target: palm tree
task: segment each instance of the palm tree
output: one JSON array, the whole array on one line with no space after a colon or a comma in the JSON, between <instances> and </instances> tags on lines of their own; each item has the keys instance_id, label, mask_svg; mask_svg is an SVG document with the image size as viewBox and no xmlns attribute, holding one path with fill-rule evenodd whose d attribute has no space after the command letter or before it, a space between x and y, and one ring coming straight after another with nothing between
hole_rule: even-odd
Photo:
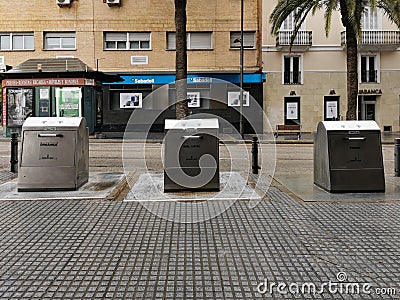
<instances>
[{"instance_id":1,"label":"palm tree","mask_svg":"<svg viewBox=\"0 0 400 300\"><path fill-rule=\"evenodd\" d=\"M378 8L382 9L386 16L400 28L400 0L279 0L270 17L270 21L272 25L271 33L275 35L277 34L282 24L289 15L294 13L294 21L295 25L291 39L292 44L302 24L309 13L315 14L316 10L325 10L325 32L327 36L330 29L332 13L336 10L340 11L341 16L341 21L346 30L347 78L347 107L346 120L355 120L356 118L358 91L358 64L357 55L358 51L357 42L362 33L361 24L361 19L365 8L370 7L374 10Z\"/></svg>"},{"instance_id":2,"label":"palm tree","mask_svg":"<svg viewBox=\"0 0 400 300\"><path fill-rule=\"evenodd\" d=\"M187 87L186 88L187 68L187 50L186 27L186 6L187 0L175 0L175 15L176 37L176 119L184 119L188 114Z\"/></svg>"}]
</instances>

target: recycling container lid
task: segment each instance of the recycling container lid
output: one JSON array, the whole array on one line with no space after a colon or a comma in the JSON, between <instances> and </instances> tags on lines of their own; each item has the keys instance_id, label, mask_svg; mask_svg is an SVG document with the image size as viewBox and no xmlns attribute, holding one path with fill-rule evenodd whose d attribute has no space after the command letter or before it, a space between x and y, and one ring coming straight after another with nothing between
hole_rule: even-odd
<instances>
[{"instance_id":1,"label":"recycling container lid","mask_svg":"<svg viewBox=\"0 0 400 300\"><path fill-rule=\"evenodd\" d=\"M216 118L212 118L210 119L188 119L184 120L168 119L165 120L165 129L186 129L190 128L205 129L218 129L219 127L218 119Z\"/></svg>"}]
</instances>

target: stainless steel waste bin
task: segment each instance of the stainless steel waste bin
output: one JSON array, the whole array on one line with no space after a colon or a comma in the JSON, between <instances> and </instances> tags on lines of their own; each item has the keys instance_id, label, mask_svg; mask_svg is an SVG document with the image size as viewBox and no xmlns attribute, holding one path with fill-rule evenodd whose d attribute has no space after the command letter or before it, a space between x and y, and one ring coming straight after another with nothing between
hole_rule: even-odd
<instances>
[{"instance_id":1,"label":"stainless steel waste bin","mask_svg":"<svg viewBox=\"0 0 400 300\"><path fill-rule=\"evenodd\" d=\"M219 126L218 119L190 119L186 120L166 120L165 125L166 135L164 141L164 191L201 190L219 190L220 185L219 170L219 143L218 134Z\"/></svg>"},{"instance_id":2,"label":"stainless steel waste bin","mask_svg":"<svg viewBox=\"0 0 400 300\"><path fill-rule=\"evenodd\" d=\"M375 121L323 121L318 124L314 145L314 183L317 185L330 192L385 192L385 187L384 168L382 155L381 134L380 129Z\"/></svg>"},{"instance_id":3,"label":"stainless steel waste bin","mask_svg":"<svg viewBox=\"0 0 400 300\"><path fill-rule=\"evenodd\" d=\"M89 173L89 151L88 130L86 126L86 119L78 117L61 117L57 118L47 117L30 117L24 123L22 129L22 145L19 163L18 184L18 191L35 191L58 190L75 190L88 181Z\"/></svg>"}]
</instances>

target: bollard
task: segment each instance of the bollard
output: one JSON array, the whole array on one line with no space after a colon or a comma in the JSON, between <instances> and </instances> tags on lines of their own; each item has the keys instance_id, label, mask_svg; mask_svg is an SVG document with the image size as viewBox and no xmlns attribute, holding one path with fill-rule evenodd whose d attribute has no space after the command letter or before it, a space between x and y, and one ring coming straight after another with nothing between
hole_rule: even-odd
<instances>
[{"instance_id":1,"label":"bollard","mask_svg":"<svg viewBox=\"0 0 400 300\"><path fill-rule=\"evenodd\" d=\"M18 133L11 133L11 157L10 161L11 165L11 169L10 171L14 173L18 173Z\"/></svg>"},{"instance_id":2,"label":"bollard","mask_svg":"<svg viewBox=\"0 0 400 300\"><path fill-rule=\"evenodd\" d=\"M394 152L394 160L395 176L398 177L400 176L400 142L400 138L395 138L395 140L394 147L395 145Z\"/></svg>"},{"instance_id":3,"label":"bollard","mask_svg":"<svg viewBox=\"0 0 400 300\"><path fill-rule=\"evenodd\" d=\"M252 140L252 168L253 174L258 174L258 171L260 168L258 164L258 139L257 137L253 137Z\"/></svg>"}]
</instances>

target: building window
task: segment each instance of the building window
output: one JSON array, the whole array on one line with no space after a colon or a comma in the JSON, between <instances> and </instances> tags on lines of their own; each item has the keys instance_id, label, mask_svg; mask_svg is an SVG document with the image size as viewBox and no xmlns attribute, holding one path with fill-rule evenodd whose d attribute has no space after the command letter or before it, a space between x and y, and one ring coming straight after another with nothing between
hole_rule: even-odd
<instances>
[{"instance_id":1,"label":"building window","mask_svg":"<svg viewBox=\"0 0 400 300\"><path fill-rule=\"evenodd\" d=\"M0 33L0 50L34 50L34 34L32 33Z\"/></svg>"},{"instance_id":2,"label":"building window","mask_svg":"<svg viewBox=\"0 0 400 300\"><path fill-rule=\"evenodd\" d=\"M44 35L44 49L47 50L75 50L76 48L76 36L75 32L45 32Z\"/></svg>"},{"instance_id":3,"label":"building window","mask_svg":"<svg viewBox=\"0 0 400 300\"><path fill-rule=\"evenodd\" d=\"M287 55L289 56L284 56L283 61L283 84L302 84L302 75L301 68L302 70L301 56L297 56Z\"/></svg>"},{"instance_id":4,"label":"building window","mask_svg":"<svg viewBox=\"0 0 400 300\"><path fill-rule=\"evenodd\" d=\"M148 32L104 32L104 48L107 50L151 50L151 34Z\"/></svg>"},{"instance_id":5,"label":"building window","mask_svg":"<svg viewBox=\"0 0 400 300\"><path fill-rule=\"evenodd\" d=\"M298 10L294 11L292 11L283 22L280 29L282 31L293 31L295 28L295 21L296 15L298 12ZM305 20L300 27L299 30L305 30L306 25L305 24Z\"/></svg>"},{"instance_id":6,"label":"building window","mask_svg":"<svg viewBox=\"0 0 400 300\"><path fill-rule=\"evenodd\" d=\"M363 30L377 30L381 29L382 24L381 23L381 13L378 14L378 12L376 9L374 10L369 7L365 7L363 12L361 21L362 29Z\"/></svg>"},{"instance_id":7,"label":"building window","mask_svg":"<svg viewBox=\"0 0 400 300\"><path fill-rule=\"evenodd\" d=\"M378 56L376 55L361 55L361 61L360 65L361 71L361 82L364 83L369 83L369 82L373 83L377 83L379 74L378 69Z\"/></svg>"},{"instance_id":8,"label":"building window","mask_svg":"<svg viewBox=\"0 0 400 300\"><path fill-rule=\"evenodd\" d=\"M187 34L187 49L190 50L208 50L212 49L212 32L190 32L188 33ZM176 48L176 37L175 32L167 32L167 49L170 50L175 50Z\"/></svg>"},{"instance_id":9,"label":"building window","mask_svg":"<svg viewBox=\"0 0 400 300\"><path fill-rule=\"evenodd\" d=\"M246 48L255 48L255 32L253 31L251 32L243 32L243 41L244 39L243 47ZM240 42L241 33L239 32L230 32L230 48L240 48ZM237 41L239 42L235 42L235 40Z\"/></svg>"}]
</instances>

